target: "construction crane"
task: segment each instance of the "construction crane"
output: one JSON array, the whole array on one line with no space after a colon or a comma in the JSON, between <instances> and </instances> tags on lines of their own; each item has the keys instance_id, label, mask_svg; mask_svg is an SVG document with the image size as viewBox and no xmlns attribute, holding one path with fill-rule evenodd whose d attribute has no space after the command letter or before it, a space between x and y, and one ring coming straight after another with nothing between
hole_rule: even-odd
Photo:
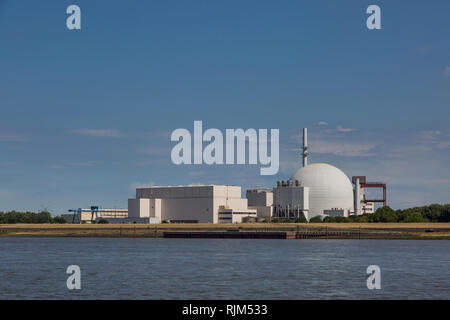
<instances>
[{"instance_id":1,"label":"construction crane","mask_svg":"<svg viewBox=\"0 0 450 320\"><path fill-rule=\"evenodd\" d=\"M73 215L72 224L79 223L77 224L81 224L81 214L83 213L90 212L91 214L91 223L93 223L94 219L94 214L96 220L98 217L98 213L104 212L106 211L98 208L100 207L96 206L91 206L90 209L80 209L82 208L74 209L69 209L68 212L70 212L74 213ZM78 222L76 222L76 217L78 217Z\"/></svg>"}]
</instances>

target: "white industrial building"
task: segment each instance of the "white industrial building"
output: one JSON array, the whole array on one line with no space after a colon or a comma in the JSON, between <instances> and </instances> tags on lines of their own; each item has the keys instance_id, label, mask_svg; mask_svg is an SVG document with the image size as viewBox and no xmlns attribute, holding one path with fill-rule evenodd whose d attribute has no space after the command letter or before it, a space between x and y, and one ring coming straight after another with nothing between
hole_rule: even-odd
<instances>
[{"instance_id":1,"label":"white industrial building","mask_svg":"<svg viewBox=\"0 0 450 320\"><path fill-rule=\"evenodd\" d=\"M159 223L166 221L173 223L234 223L241 222L244 217L257 217L257 209L249 209L247 203L247 199L241 197L241 187L237 186L217 185L201 185L199 186L171 186L140 188L136 188L136 199L128 199L128 210L129 218L148 218L150 223Z\"/></svg>"}]
</instances>

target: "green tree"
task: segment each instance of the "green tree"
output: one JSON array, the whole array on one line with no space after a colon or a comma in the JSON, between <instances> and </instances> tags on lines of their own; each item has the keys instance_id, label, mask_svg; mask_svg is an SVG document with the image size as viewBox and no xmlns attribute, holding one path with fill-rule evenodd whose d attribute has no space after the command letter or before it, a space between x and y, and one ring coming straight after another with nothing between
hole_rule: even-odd
<instances>
[{"instance_id":1,"label":"green tree","mask_svg":"<svg viewBox=\"0 0 450 320\"><path fill-rule=\"evenodd\" d=\"M347 218L342 216L336 216L335 218L335 222L341 223L342 222L347 222Z\"/></svg>"},{"instance_id":2,"label":"green tree","mask_svg":"<svg viewBox=\"0 0 450 320\"><path fill-rule=\"evenodd\" d=\"M334 217L332 216L326 216L323 220L323 222L329 223L333 223L336 222Z\"/></svg>"},{"instance_id":3,"label":"green tree","mask_svg":"<svg viewBox=\"0 0 450 320\"><path fill-rule=\"evenodd\" d=\"M55 216L57 217L52 218L52 223L59 224L64 224L68 222L64 219L64 218L60 216Z\"/></svg>"},{"instance_id":4,"label":"green tree","mask_svg":"<svg viewBox=\"0 0 450 320\"><path fill-rule=\"evenodd\" d=\"M438 221L441 222L450 222L450 207L446 207L448 208L445 208L443 212L441 214Z\"/></svg>"},{"instance_id":5,"label":"green tree","mask_svg":"<svg viewBox=\"0 0 450 320\"><path fill-rule=\"evenodd\" d=\"M52 219L50 213L46 211L42 211L37 214L35 220L37 221L34 223L50 223Z\"/></svg>"},{"instance_id":6,"label":"green tree","mask_svg":"<svg viewBox=\"0 0 450 320\"><path fill-rule=\"evenodd\" d=\"M372 218L374 222L397 222L397 216L394 210L388 206L384 207L382 207L377 209Z\"/></svg>"},{"instance_id":7,"label":"green tree","mask_svg":"<svg viewBox=\"0 0 450 320\"><path fill-rule=\"evenodd\" d=\"M320 216L316 216L312 217L309 221L311 223L317 223L322 222L322 220Z\"/></svg>"},{"instance_id":8,"label":"green tree","mask_svg":"<svg viewBox=\"0 0 450 320\"><path fill-rule=\"evenodd\" d=\"M402 212L398 213L398 221L401 222L426 222L428 221L425 217L424 218L420 212L414 212L408 211L406 212Z\"/></svg>"},{"instance_id":9,"label":"green tree","mask_svg":"<svg viewBox=\"0 0 450 320\"><path fill-rule=\"evenodd\" d=\"M362 214L364 215L354 216L355 217L354 222L363 223L369 222L369 219L368 214Z\"/></svg>"}]
</instances>

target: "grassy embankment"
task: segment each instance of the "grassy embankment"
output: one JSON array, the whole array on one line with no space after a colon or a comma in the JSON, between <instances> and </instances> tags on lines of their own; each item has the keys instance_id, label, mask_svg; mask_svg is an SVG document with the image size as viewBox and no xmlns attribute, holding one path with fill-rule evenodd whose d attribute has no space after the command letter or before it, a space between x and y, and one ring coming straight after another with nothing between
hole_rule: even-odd
<instances>
[{"instance_id":1,"label":"grassy embankment","mask_svg":"<svg viewBox=\"0 0 450 320\"><path fill-rule=\"evenodd\" d=\"M301 232L311 232L329 230L330 234L337 231L349 231L353 234L352 238L359 234L361 239L369 238L386 239L445 239L450 240L450 223L249 223L245 224L160 224L156 225L128 224L92 224L73 225L55 224L0 224L0 236L34 236L57 237L161 237L164 231L226 231L230 229L238 229L242 232L249 231L257 231L261 232L272 231ZM346 238L345 234L339 238Z\"/></svg>"}]
</instances>

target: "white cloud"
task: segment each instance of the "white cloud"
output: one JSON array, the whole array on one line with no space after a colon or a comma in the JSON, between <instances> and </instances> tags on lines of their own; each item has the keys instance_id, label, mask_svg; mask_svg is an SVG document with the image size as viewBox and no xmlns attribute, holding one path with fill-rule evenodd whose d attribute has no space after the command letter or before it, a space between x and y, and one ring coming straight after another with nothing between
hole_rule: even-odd
<instances>
[{"instance_id":1,"label":"white cloud","mask_svg":"<svg viewBox=\"0 0 450 320\"><path fill-rule=\"evenodd\" d=\"M130 163L134 166L150 166L155 164L155 161L148 160L150 161L134 161Z\"/></svg>"},{"instance_id":2,"label":"white cloud","mask_svg":"<svg viewBox=\"0 0 450 320\"><path fill-rule=\"evenodd\" d=\"M0 189L0 198L9 199L14 198L15 196L15 192L11 190L4 189Z\"/></svg>"},{"instance_id":3,"label":"white cloud","mask_svg":"<svg viewBox=\"0 0 450 320\"><path fill-rule=\"evenodd\" d=\"M434 140L438 138L441 134L441 132L437 130L425 130L420 132L421 137L425 140Z\"/></svg>"},{"instance_id":4,"label":"white cloud","mask_svg":"<svg viewBox=\"0 0 450 320\"><path fill-rule=\"evenodd\" d=\"M154 138L161 139L161 138L165 139L170 140L171 135L172 131L166 130L152 130L154 131L139 134L139 136L147 138Z\"/></svg>"},{"instance_id":5,"label":"white cloud","mask_svg":"<svg viewBox=\"0 0 450 320\"><path fill-rule=\"evenodd\" d=\"M345 128L341 126L337 126L336 130L340 132L352 132L356 130L357 129L351 128Z\"/></svg>"},{"instance_id":6,"label":"white cloud","mask_svg":"<svg viewBox=\"0 0 450 320\"><path fill-rule=\"evenodd\" d=\"M299 159L288 161L280 161L280 165L279 172L282 174L288 174L292 175L295 171L301 167L302 163L300 158L297 158Z\"/></svg>"},{"instance_id":7,"label":"white cloud","mask_svg":"<svg viewBox=\"0 0 450 320\"><path fill-rule=\"evenodd\" d=\"M325 121L320 121L319 120L318 125L323 126L327 125L329 124Z\"/></svg>"},{"instance_id":8,"label":"white cloud","mask_svg":"<svg viewBox=\"0 0 450 320\"><path fill-rule=\"evenodd\" d=\"M450 140L446 140L448 141L441 141L437 143L437 147L440 149L446 149L450 148Z\"/></svg>"},{"instance_id":9,"label":"white cloud","mask_svg":"<svg viewBox=\"0 0 450 320\"><path fill-rule=\"evenodd\" d=\"M89 161L70 162L65 163L61 164L53 164L49 165L50 168L57 169L62 169L68 167L92 167L100 164L100 162L98 161L87 160Z\"/></svg>"},{"instance_id":10,"label":"white cloud","mask_svg":"<svg viewBox=\"0 0 450 320\"><path fill-rule=\"evenodd\" d=\"M444 70L443 74L444 74L445 77L450 77L450 66L447 66Z\"/></svg>"},{"instance_id":11,"label":"white cloud","mask_svg":"<svg viewBox=\"0 0 450 320\"><path fill-rule=\"evenodd\" d=\"M56 169L60 169L65 168L65 166L61 164L53 164L49 165L49 168Z\"/></svg>"},{"instance_id":12,"label":"white cloud","mask_svg":"<svg viewBox=\"0 0 450 320\"><path fill-rule=\"evenodd\" d=\"M353 157L359 157L361 156L365 157L374 155L374 153L368 152L371 150L377 145L373 143L360 143L348 142L326 141L315 141L310 143L311 153L326 154L331 154L340 156Z\"/></svg>"},{"instance_id":13,"label":"white cloud","mask_svg":"<svg viewBox=\"0 0 450 320\"><path fill-rule=\"evenodd\" d=\"M188 176L191 177L204 177L206 174L206 172L202 171L190 171L189 173L188 171Z\"/></svg>"},{"instance_id":14,"label":"white cloud","mask_svg":"<svg viewBox=\"0 0 450 320\"><path fill-rule=\"evenodd\" d=\"M142 149L142 152L155 156L166 156L170 157L171 151L172 150L168 147L158 146L149 146L151 147L146 147Z\"/></svg>"},{"instance_id":15,"label":"white cloud","mask_svg":"<svg viewBox=\"0 0 450 320\"><path fill-rule=\"evenodd\" d=\"M96 137L120 137L125 135L118 130L114 129L85 129L87 128L83 129L75 130L76 133L82 135Z\"/></svg>"},{"instance_id":16,"label":"white cloud","mask_svg":"<svg viewBox=\"0 0 450 320\"><path fill-rule=\"evenodd\" d=\"M429 130L425 131L420 131L420 136L421 140L419 142L423 144L423 148L427 151L431 151L432 147L434 146L438 148L439 149L446 149L450 147L450 140L443 135L441 131L437 130Z\"/></svg>"},{"instance_id":17,"label":"white cloud","mask_svg":"<svg viewBox=\"0 0 450 320\"><path fill-rule=\"evenodd\" d=\"M205 183L195 182L193 183L189 183L188 186L199 186L210 185L212 184Z\"/></svg>"},{"instance_id":18,"label":"white cloud","mask_svg":"<svg viewBox=\"0 0 450 320\"><path fill-rule=\"evenodd\" d=\"M154 182L140 183L142 182L135 182L131 184L130 183L129 189L132 191L136 191L136 188L144 188L156 186Z\"/></svg>"},{"instance_id":19,"label":"white cloud","mask_svg":"<svg viewBox=\"0 0 450 320\"><path fill-rule=\"evenodd\" d=\"M0 141L4 141L15 142L25 141L26 140L24 136L12 134L0 134Z\"/></svg>"},{"instance_id":20,"label":"white cloud","mask_svg":"<svg viewBox=\"0 0 450 320\"><path fill-rule=\"evenodd\" d=\"M94 166L99 164L99 162L97 161L83 161L79 162L70 162L65 165L70 166L74 166L89 167Z\"/></svg>"}]
</instances>

